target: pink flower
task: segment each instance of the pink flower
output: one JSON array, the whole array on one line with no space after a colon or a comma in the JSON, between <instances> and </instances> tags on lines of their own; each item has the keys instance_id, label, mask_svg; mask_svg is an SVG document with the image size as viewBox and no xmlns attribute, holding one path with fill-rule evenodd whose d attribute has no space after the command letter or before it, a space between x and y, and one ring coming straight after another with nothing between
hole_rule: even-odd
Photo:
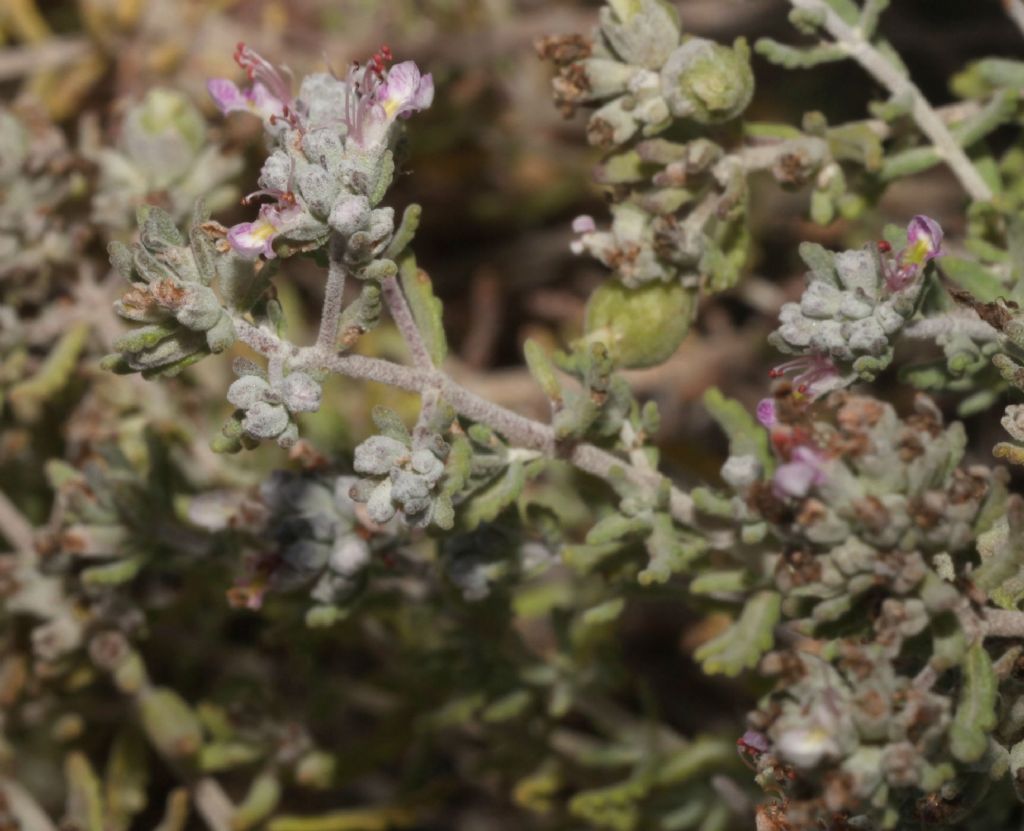
<instances>
[{"instance_id":1,"label":"pink flower","mask_svg":"<svg viewBox=\"0 0 1024 831\"><path fill-rule=\"evenodd\" d=\"M759 422L765 427L771 429L777 422L776 404L773 398L764 398L758 404L756 410L756 416Z\"/></svg>"},{"instance_id":2,"label":"pink flower","mask_svg":"<svg viewBox=\"0 0 1024 831\"><path fill-rule=\"evenodd\" d=\"M773 492L780 498L804 498L813 487L821 484L826 480L825 472L827 458L817 450L807 445L800 445L793 450L789 462L776 469L772 481Z\"/></svg>"},{"instance_id":3,"label":"pink flower","mask_svg":"<svg viewBox=\"0 0 1024 831\"><path fill-rule=\"evenodd\" d=\"M261 83L255 83L250 89L242 90L233 82L227 79L210 79L207 83L207 88L219 110L224 114L236 111L251 112L268 123L285 116L285 105L271 94Z\"/></svg>"},{"instance_id":4,"label":"pink flower","mask_svg":"<svg viewBox=\"0 0 1024 831\"><path fill-rule=\"evenodd\" d=\"M414 61L406 61L391 68L384 76L384 81L377 89L377 103L384 111L386 118L391 121L398 117L408 117L414 113L431 107L434 96L434 87L431 73L423 76Z\"/></svg>"},{"instance_id":5,"label":"pink flower","mask_svg":"<svg viewBox=\"0 0 1024 831\"><path fill-rule=\"evenodd\" d=\"M207 82L207 87L218 108L225 114L236 111L250 112L259 116L269 126L274 126L279 119L288 118L292 100L290 74L287 70L277 68L243 43L239 43L234 56L235 60L245 71L253 86L243 91L233 81L226 79L212 79Z\"/></svg>"},{"instance_id":6,"label":"pink flower","mask_svg":"<svg viewBox=\"0 0 1024 831\"><path fill-rule=\"evenodd\" d=\"M384 47L365 68L355 64L350 71L346 83L345 118L348 138L363 149L377 147L386 142L392 126L398 118L405 118L432 105L434 94L432 74L422 75L414 62L408 60L389 69L385 66L390 59L390 51Z\"/></svg>"},{"instance_id":7,"label":"pink flower","mask_svg":"<svg viewBox=\"0 0 1024 831\"><path fill-rule=\"evenodd\" d=\"M827 356L817 353L812 353L786 362L772 369L769 374L771 378L779 378L790 373L794 374L793 381L798 392L814 400L835 389L842 387L845 381L835 363Z\"/></svg>"},{"instance_id":8,"label":"pink flower","mask_svg":"<svg viewBox=\"0 0 1024 831\"><path fill-rule=\"evenodd\" d=\"M258 217L255 221L237 224L228 230L227 240L236 253L247 259L254 259L262 255L268 259L272 259L276 256L272 245L291 220L301 213L301 209L294 205L267 204L261 205Z\"/></svg>"},{"instance_id":9,"label":"pink flower","mask_svg":"<svg viewBox=\"0 0 1024 831\"><path fill-rule=\"evenodd\" d=\"M576 233L582 234L596 231L596 224L592 216L586 215L579 215L572 221L572 230Z\"/></svg>"},{"instance_id":10,"label":"pink flower","mask_svg":"<svg viewBox=\"0 0 1024 831\"><path fill-rule=\"evenodd\" d=\"M914 251L914 256L927 262L943 254L941 248L944 237L943 229L935 220L923 215L916 215L911 221L908 227L908 248Z\"/></svg>"},{"instance_id":11,"label":"pink flower","mask_svg":"<svg viewBox=\"0 0 1024 831\"><path fill-rule=\"evenodd\" d=\"M944 234L940 224L925 215L917 215L910 222L907 229L908 245L898 254L895 267L888 270L886 282L890 291L899 291L911 284L930 261L944 254L942 247Z\"/></svg>"},{"instance_id":12,"label":"pink flower","mask_svg":"<svg viewBox=\"0 0 1024 831\"><path fill-rule=\"evenodd\" d=\"M596 232L597 227L593 217L586 215L579 215L572 222L572 232L585 236ZM581 255L584 251L586 246L583 238L570 242L570 249L574 255Z\"/></svg>"}]
</instances>

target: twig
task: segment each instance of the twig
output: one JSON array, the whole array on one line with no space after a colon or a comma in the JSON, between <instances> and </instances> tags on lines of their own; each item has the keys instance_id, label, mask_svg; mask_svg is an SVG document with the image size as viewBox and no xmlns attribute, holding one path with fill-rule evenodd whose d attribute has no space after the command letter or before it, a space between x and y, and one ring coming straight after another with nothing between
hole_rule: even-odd
<instances>
[{"instance_id":1,"label":"twig","mask_svg":"<svg viewBox=\"0 0 1024 831\"><path fill-rule=\"evenodd\" d=\"M837 45L856 61L895 97L912 101L911 114L915 121L974 201L991 201L993 193L951 133L916 85L896 66L864 37L860 31L846 23L825 0L789 0L794 8L811 12L822 17L825 27L835 40Z\"/></svg>"},{"instance_id":2,"label":"twig","mask_svg":"<svg viewBox=\"0 0 1024 831\"><path fill-rule=\"evenodd\" d=\"M4 777L0 779L0 790L6 798L15 821L15 827L19 827L33 831L57 831L57 826L42 809L31 793L18 783L11 779Z\"/></svg>"},{"instance_id":3,"label":"twig","mask_svg":"<svg viewBox=\"0 0 1024 831\"><path fill-rule=\"evenodd\" d=\"M1011 638L1024 638L1024 612L998 609L986 609L984 615L984 619L986 626L986 635L990 637Z\"/></svg>"},{"instance_id":4,"label":"twig","mask_svg":"<svg viewBox=\"0 0 1024 831\"><path fill-rule=\"evenodd\" d=\"M90 51L90 44L85 38L61 38L46 41L42 43L4 49L0 54L0 81L5 81L47 69L55 69L75 61Z\"/></svg>"},{"instance_id":5,"label":"twig","mask_svg":"<svg viewBox=\"0 0 1024 831\"><path fill-rule=\"evenodd\" d=\"M193 799L197 809L210 831L230 831L233 827L232 820L236 811L235 806L217 781L210 777L204 777L197 782L193 789Z\"/></svg>"},{"instance_id":6,"label":"twig","mask_svg":"<svg viewBox=\"0 0 1024 831\"><path fill-rule=\"evenodd\" d=\"M343 306L343 297L346 279L347 269L343 261L344 243L336 233L332 233L328 247L329 265L327 280L325 288L325 296L317 342L317 347L326 353L336 352L338 328Z\"/></svg>"},{"instance_id":7,"label":"twig","mask_svg":"<svg viewBox=\"0 0 1024 831\"><path fill-rule=\"evenodd\" d=\"M299 349L283 342L273 334L237 317L234 324L240 339L265 357L279 359L285 356L292 358L292 368L322 369L356 379L374 381L422 395L426 390L439 390L444 399L462 416L489 426L515 445L554 456L558 451L553 428L486 400L463 387L432 365L426 368L410 367L384 360L357 355L329 355L314 347ZM615 468L620 468L631 481L646 488L657 489L667 478L655 471L641 469L621 458L590 444L580 443L571 449L564 458L583 471L607 480ZM695 515L692 499L682 491L672 487L670 498L670 512L679 523L692 524Z\"/></svg>"},{"instance_id":8,"label":"twig","mask_svg":"<svg viewBox=\"0 0 1024 831\"><path fill-rule=\"evenodd\" d=\"M414 366L423 369L433 369L433 363L428 350L413 316L410 308L396 277L389 277L381 280L382 294L391 316L396 326L399 330L412 356Z\"/></svg>"},{"instance_id":9,"label":"twig","mask_svg":"<svg viewBox=\"0 0 1024 831\"><path fill-rule=\"evenodd\" d=\"M4 493L0 490L0 531L14 549L23 557L29 557L34 556L34 532L31 524L22 513Z\"/></svg>"},{"instance_id":10,"label":"twig","mask_svg":"<svg viewBox=\"0 0 1024 831\"><path fill-rule=\"evenodd\" d=\"M1003 0L1003 5L1007 14L1024 35L1024 0Z\"/></svg>"}]
</instances>

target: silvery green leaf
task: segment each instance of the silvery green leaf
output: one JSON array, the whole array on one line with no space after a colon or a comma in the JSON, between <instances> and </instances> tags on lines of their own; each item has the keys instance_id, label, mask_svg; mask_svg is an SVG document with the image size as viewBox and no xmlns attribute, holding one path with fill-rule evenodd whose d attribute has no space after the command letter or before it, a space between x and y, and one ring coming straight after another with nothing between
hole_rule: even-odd
<instances>
[{"instance_id":1,"label":"silvery green leaf","mask_svg":"<svg viewBox=\"0 0 1024 831\"><path fill-rule=\"evenodd\" d=\"M722 634L702 645L695 653L695 658L700 661L705 672L712 674L738 675L742 670L753 668L763 653L770 649L774 641L774 628L780 617L781 609L781 596L775 592L761 591L751 596L737 620Z\"/></svg>"},{"instance_id":2,"label":"silvery green leaf","mask_svg":"<svg viewBox=\"0 0 1024 831\"><path fill-rule=\"evenodd\" d=\"M293 371L282 380L279 391L285 406L292 412L316 412L320 406L322 391L321 385L308 374L300 371Z\"/></svg>"},{"instance_id":3,"label":"silvery green leaf","mask_svg":"<svg viewBox=\"0 0 1024 831\"><path fill-rule=\"evenodd\" d=\"M252 375L246 375L233 382L228 389L226 398L229 402L240 409L247 410L259 402L264 401L270 390L270 386L263 378Z\"/></svg>"},{"instance_id":4,"label":"silvery green leaf","mask_svg":"<svg viewBox=\"0 0 1024 831\"><path fill-rule=\"evenodd\" d=\"M399 464L401 460L409 455L409 448L403 443L385 435L377 435L369 438L358 446L355 451L353 464L355 471L361 474L381 476L389 474L393 467Z\"/></svg>"},{"instance_id":5,"label":"silvery green leaf","mask_svg":"<svg viewBox=\"0 0 1024 831\"><path fill-rule=\"evenodd\" d=\"M390 479L385 479L373 489L366 504L368 513L373 521L382 524L386 523L394 517L396 509L391 497L392 485Z\"/></svg>"},{"instance_id":6,"label":"silvery green leaf","mask_svg":"<svg viewBox=\"0 0 1024 831\"><path fill-rule=\"evenodd\" d=\"M257 438L267 439L276 437L283 433L290 421L287 410L281 405L267 403L263 401L258 401L247 410L242 423L245 432Z\"/></svg>"}]
</instances>

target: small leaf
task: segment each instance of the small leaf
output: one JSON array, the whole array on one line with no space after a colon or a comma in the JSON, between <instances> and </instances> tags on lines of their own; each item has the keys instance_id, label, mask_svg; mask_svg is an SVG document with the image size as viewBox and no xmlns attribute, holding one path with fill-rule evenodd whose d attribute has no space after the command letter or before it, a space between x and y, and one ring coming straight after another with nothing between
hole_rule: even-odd
<instances>
[{"instance_id":1,"label":"small leaf","mask_svg":"<svg viewBox=\"0 0 1024 831\"><path fill-rule=\"evenodd\" d=\"M704 644L696 651L695 658L700 661L705 672L709 674L720 674L735 676L745 669L753 668L764 653L770 649L774 642L774 626L779 622L781 611L781 596L773 591L761 591L749 598L740 616L725 632Z\"/></svg>"},{"instance_id":2,"label":"small leaf","mask_svg":"<svg viewBox=\"0 0 1024 831\"><path fill-rule=\"evenodd\" d=\"M586 537L586 543L591 544L600 544L619 540L626 537L645 533L650 529L651 521L649 517L628 517L615 513L603 518L591 528Z\"/></svg>"},{"instance_id":3,"label":"small leaf","mask_svg":"<svg viewBox=\"0 0 1024 831\"><path fill-rule=\"evenodd\" d=\"M142 725L154 747L164 756L170 759L179 759L192 756L198 752L202 743L202 731L198 718L186 702L175 691L165 688L154 688L141 693L139 704Z\"/></svg>"},{"instance_id":4,"label":"small leaf","mask_svg":"<svg viewBox=\"0 0 1024 831\"><path fill-rule=\"evenodd\" d=\"M524 355L530 372L550 400L557 403L562 400L562 390L553 364L544 349L534 339L527 339L524 345Z\"/></svg>"},{"instance_id":5,"label":"small leaf","mask_svg":"<svg viewBox=\"0 0 1024 831\"><path fill-rule=\"evenodd\" d=\"M485 487L475 493L460 509L461 523L468 529L472 530L482 523L493 521L521 495L526 482L526 473L524 465L520 462L513 462L507 466L503 474Z\"/></svg>"},{"instance_id":6,"label":"small leaf","mask_svg":"<svg viewBox=\"0 0 1024 831\"><path fill-rule=\"evenodd\" d=\"M982 643L975 643L966 653L962 667L962 677L959 701L950 729L950 749L954 757L965 763L977 762L984 754L988 746L988 734L995 728L997 721L996 706L998 682L989 656Z\"/></svg>"},{"instance_id":7,"label":"small leaf","mask_svg":"<svg viewBox=\"0 0 1024 831\"><path fill-rule=\"evenodd\" d=\"M164 815L160 823L153 831L184 831L189 817L190 800L188 790L184 788L177 788L168 794Z\"/></svg>"},{"instance_id":8,"label":"small leaf","mask_svg":"<svg viewBox=\"0 0 1024 831\"><path fill-rule=\"evenodd\" d=\"M411 436L408 429L397 413L390 409L382 406L376 406L372 411L372 418L380 434L410 447L412 443Z\"/></svg>"},{"instance_id":9,"label":"small leaf","mask_svg":"<svg viewBox=\"0 0 1024 831\"><path fill-rule=\"evenodd\" d=\"M701 538L684 532L677 528L668 514L657 514L654 519L652 530L645 543L650 559L647 566L638 575L638 581L643 585L666 582L672 575L683 570L706 550L708 544Z\"/></svg>"},{"instance_id":10,"label":"small leaf","mask_svg":"<svg viewBox=\"0 0 1024 831\"><path fill-rule=\"evenodd\" d=\"M420 205L412 202L404 211L399 226L383 255L385 259L397 261L411 243L420 224L422 209Z\"/></svg>"},{"instance_id":11,"label":"small leaf","mask_svg":"<svg viewBox=\"0 0 1024 831\"><path fill-rule=\"evenodd\" d=\"M827 63L840 61L847 57L847 53L840 47L834 44L824 44L816 47L800 48L789 46L773 39L765 37L758 40L755 44L755 51L772 63L788 69L803 69L812 68Z\"/></svg>"},{"instance_id":12,"label":"small leaf","mask_svg":"<svg viewBox=\"0 0 1024 831\"><path fill-rule=\"evenodd\" d=\"M135 728L123 727L116 735L107 763L105 777L105 799L108 811L108 831L125 831L130 827L133 817L146 808L149 774L146 745Z\"/></svg>"},{"instance_id":13,"label":"small leaf","mask_svg":"<svg viewBox=\"0 0 1024 831\"><path fill-rule=\"evenodd\" d=\"M280 801L282 788L279 779L273 773L265 772L256 777L243 800L238 806L231 820L232 831L247 831L263 821L275 810Z\"/></svg>"},{"instance_id":14,"label":"small leaf","mask_svg":"<svg viewBox=\"0 0 1024 831\"><path fill-rule=\"evenodd\" d=\"M80 752L73 752L68 755L65 762L65 775L67 782L67 797L66 818L67 824L84 831L104 831L104 822L105 816L99 779L86 756Z\"/></svg>"},{"instance_id":15,"label":"small leaf","mask_svg":"<svg viewBox=\"0 0 1024 831\"><path fill-rule=\"evenodd\" d=\"M408 301L415 323L423 338L430 356L435 365L440 366L447 355L447 345L442 316L443 308L440 300L434 295L431 281L426 272L418 268L414 257L410 255L402 260L399 273L402 289Z\"/></svg>"},{"instance_id":16,"label":"small leaf","mask_svg":"<svg viewBox=\"0 0 1024 831\"><path fill-rule=\"evenodd\" d=\"M736 456L754 455L760 462L764 471L769 474L774 468L774 457L770 449L768 433L756 420L752 414L737 401L725 398L719 390L712 388L704 394L704 403L710 414L729 438L730 454Z\"/></svg>"}]
</instances>

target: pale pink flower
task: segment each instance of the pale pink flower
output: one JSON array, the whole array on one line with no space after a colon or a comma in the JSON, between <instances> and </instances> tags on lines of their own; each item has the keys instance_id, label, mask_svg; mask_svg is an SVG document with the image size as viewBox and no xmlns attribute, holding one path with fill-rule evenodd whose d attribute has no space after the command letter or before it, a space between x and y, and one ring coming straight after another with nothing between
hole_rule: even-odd
<instances>
[{"instance_id":1,"label":"pale pink flower","mask_svg":"<svg viewBox=\"0 0 1024 831\"><path fill-rule=\"evenodd\" d=\"M809 493L812 487L822 484L826 479L825 470L828 460L819 450L806 445L800 445L793 450L789 462L777 468L772 479L773 492L780 498L796 498L801 499Z\"/></svg>"}]
</instances>

